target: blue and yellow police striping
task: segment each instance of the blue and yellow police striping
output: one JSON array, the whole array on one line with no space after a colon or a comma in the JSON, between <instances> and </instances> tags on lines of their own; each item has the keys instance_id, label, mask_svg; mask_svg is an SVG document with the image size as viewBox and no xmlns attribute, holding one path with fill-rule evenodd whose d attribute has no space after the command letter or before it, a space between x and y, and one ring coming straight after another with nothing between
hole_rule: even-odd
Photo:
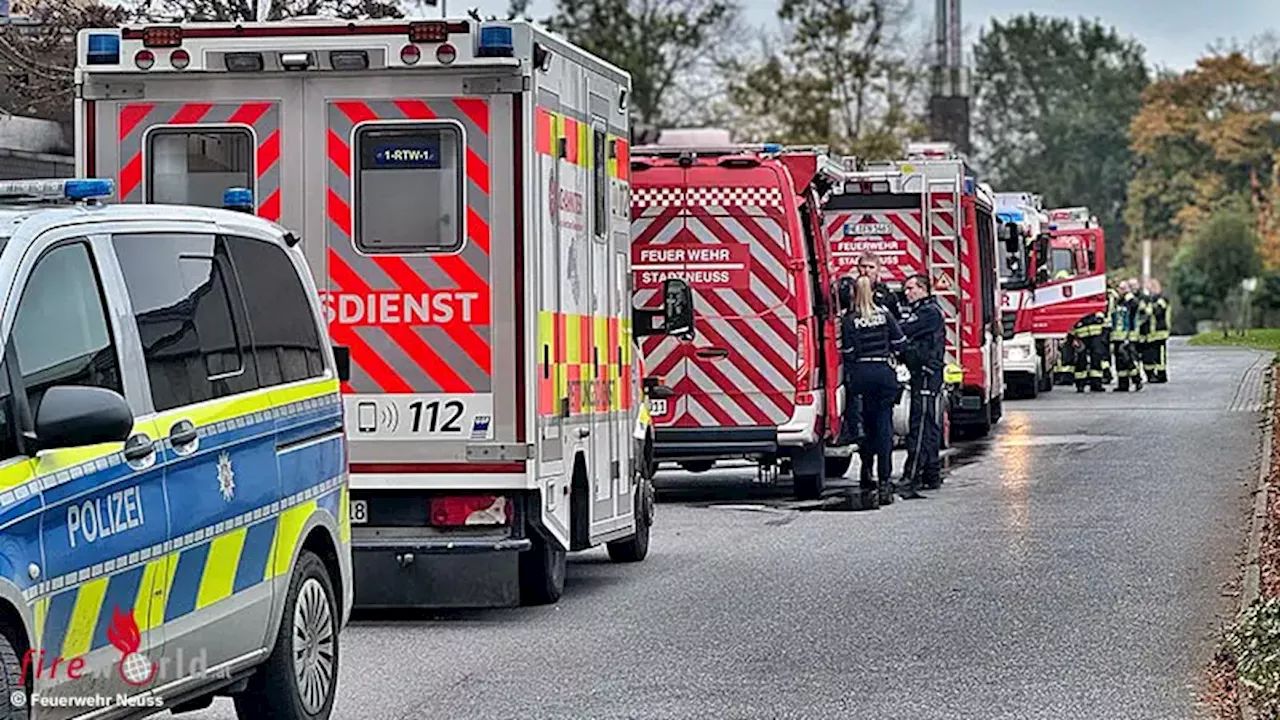
<instances>
[{"instance_id":1,"label":"blue and yellow police striping","mask_svg":"<svg viewBox=\"0 0 1280 720\"><path fill-rule=\"evenodd\" d=\"M33 637L49 663L56 657L74 658L107 646L114 615L128 613L142 632L190 615L290 572L305 530L317 512L327 513L342 545L350 544L342 404L336 379L274 387L171 411L134 428L164 428L185 419L196 427L196 440L176 447L170 440L157 440L154 461L129 463L117 444L58 452L38 460L21 459L0 470L0 524L6 542L0 544L0 577L18 587L33 612ZM30 578L26 570L44 559L44 579Z\"/></svg>"}]
</instances>

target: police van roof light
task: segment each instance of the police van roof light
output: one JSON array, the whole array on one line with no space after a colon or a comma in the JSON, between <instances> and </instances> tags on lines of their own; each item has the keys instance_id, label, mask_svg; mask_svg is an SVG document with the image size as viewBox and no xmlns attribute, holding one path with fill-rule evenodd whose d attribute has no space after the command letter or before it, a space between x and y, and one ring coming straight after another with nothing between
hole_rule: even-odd
<instances>
[{"instance_id":1,"label":"police van roof light","mask_svg":"<svg viewBox=\"0 0 1280 720\"><path fill-rule=\"evenodd\" d=\"M114 33L93 33L88 36L87 59L87 65L113 65L119 63L120 55L120 36Z\"/></svg>"},{"instance_id":2,"label":"police van roof light","mask_svg":"<svg viewBox=\"0 0 1280 720\"><path fill-rule=\"evenodd\" d=\"M247 188L234 187L224 190L223 199L223 205L224 209L252 212L254 199L252 191Z\"/></svg>"},{"instance_id":3,"label":"police van roof light","mask_svg":"<svg viewBox=\"0 0 1280 720\"><path fill-rule=\"evenodd\" d=\"M176 47L182 45L182 28L178 26L152 26L144 29L142 35L144 47Z\"/></svg>"},{"instance_id":4,"label":"police van roof light","mask_svg":"<svg viewBox=\"0 0 1280 720\"><path fill-rule=\"evenodd\" d=\"M481 57L514 57L514 35L513 30L510 26L502 25L481 26L477 54Z\"/></svg>"},{"instance_id":5,"label":"police van roof light","mask_svg":"<svg viewBox=\"0 0 1280 720\"><path fill-rule=\"evenodd\" d=\"M111 196L114 192L114 181L103 178L63 179L40 179L5 181L0 182L0 198L12 201L31 201L88 200Z\"/></svg>"}]
</instances>

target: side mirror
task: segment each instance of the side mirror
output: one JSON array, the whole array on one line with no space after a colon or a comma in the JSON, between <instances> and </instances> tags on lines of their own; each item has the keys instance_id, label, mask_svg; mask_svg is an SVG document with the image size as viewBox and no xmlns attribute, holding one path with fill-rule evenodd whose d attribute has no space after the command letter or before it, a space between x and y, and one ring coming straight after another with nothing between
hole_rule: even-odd
<instances>
[{"instance_id":1,"label":"side mirror","mask_svg":"<svg viewBox=\"0 0 1280 720\"><path fill-rule=\"evenodd\" d=\"M667 279L663 286L663 306L662 310L633 309L633 336L637 338L663 334L685 338L691 338L693 334L693 303L691 290L685 281L677 279Z\"/></svg>"},{"instance_id":2,"label":"side mirror","mask_svg":"<svg viewBox=\"0 0 1280 720\"><path fill-rule=\"evenodd\" d=\"M116 392L101 388L85 386L54 386L45 391L39 405L35 420L37 450L81 447L113 442L125 442L131 433L134 425L132 413L125 399Z\"/></svg>"},{"instance_id":3,"label":"side mirror","mask_svg":"<svg viewBox=\"0 0 1280 720\"><path fill-rule=\"evenodd\" d=\"M350 351L348 347L334 345L333 350L338 377L341 382L346 382L350 380Z\"/></svg>"}]
</instances>

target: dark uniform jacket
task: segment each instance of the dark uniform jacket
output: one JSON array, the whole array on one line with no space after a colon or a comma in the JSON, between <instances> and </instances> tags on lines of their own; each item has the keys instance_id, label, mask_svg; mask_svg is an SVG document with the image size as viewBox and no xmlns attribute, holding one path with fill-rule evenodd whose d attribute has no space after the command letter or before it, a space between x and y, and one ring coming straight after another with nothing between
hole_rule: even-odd
<instances>
[{"instance_id":1,"label":"dark uniform jacket","mask_svg":"<svg viewBox=\"0 0 1280 720\"><path fill-rule=\"evenodd\" d=\"M876 304L886 309L897 320L902 320L902 312L896 295L882 282L876 282L873 286L873 297Z\"/></svg>"},{"instance_id":2,"label":"dark uniform jacket","mask_svg":"<svg viewBox=\"0 0 1280 720\"><path fill-rule=\"evenodd\" d=\"M945 323L942 311L935 298L929 296L910 306L901 326L903 332L907 339L907 348L904 352L904 361L913 373L924 371L938 371L942 369L945 359Z\"/></svg>"},{"instance_id":3,"label":"dark uniform jacket","mask_svg":"<svg viewBox=\"0 0 1280 720\"><path fill-rule=\"evenodd\" d=\"M854 310L847 312L842 318L842 353L846 366L861 361L882 359L888 360L902 349L906 339L896 319L885 308L878 308L876 313L870 319L864 319Z\"/></svg>"}]
</instances>

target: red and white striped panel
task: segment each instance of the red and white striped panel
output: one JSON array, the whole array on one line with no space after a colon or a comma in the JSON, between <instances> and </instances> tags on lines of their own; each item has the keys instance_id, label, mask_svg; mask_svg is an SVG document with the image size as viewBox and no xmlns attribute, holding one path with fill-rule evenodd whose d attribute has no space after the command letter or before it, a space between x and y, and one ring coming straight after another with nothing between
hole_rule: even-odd
<instances>
[{"instance_id":1,"label":"red and white striped panel","mask_svg":"<svg viewBox=\"0 0 1280 720\"><path fill-rule=\"evenodd\" d=\"M829 211L824 218L827 239L830 246L833 273L839 276L855 273L857 257L867 250L880 256L886 274L882 279L888 282L903 282L908 275L925 272L924 255L925 251L921 236L920 213L912 210L864 211Z\"/></svg>"}]
</instances>

